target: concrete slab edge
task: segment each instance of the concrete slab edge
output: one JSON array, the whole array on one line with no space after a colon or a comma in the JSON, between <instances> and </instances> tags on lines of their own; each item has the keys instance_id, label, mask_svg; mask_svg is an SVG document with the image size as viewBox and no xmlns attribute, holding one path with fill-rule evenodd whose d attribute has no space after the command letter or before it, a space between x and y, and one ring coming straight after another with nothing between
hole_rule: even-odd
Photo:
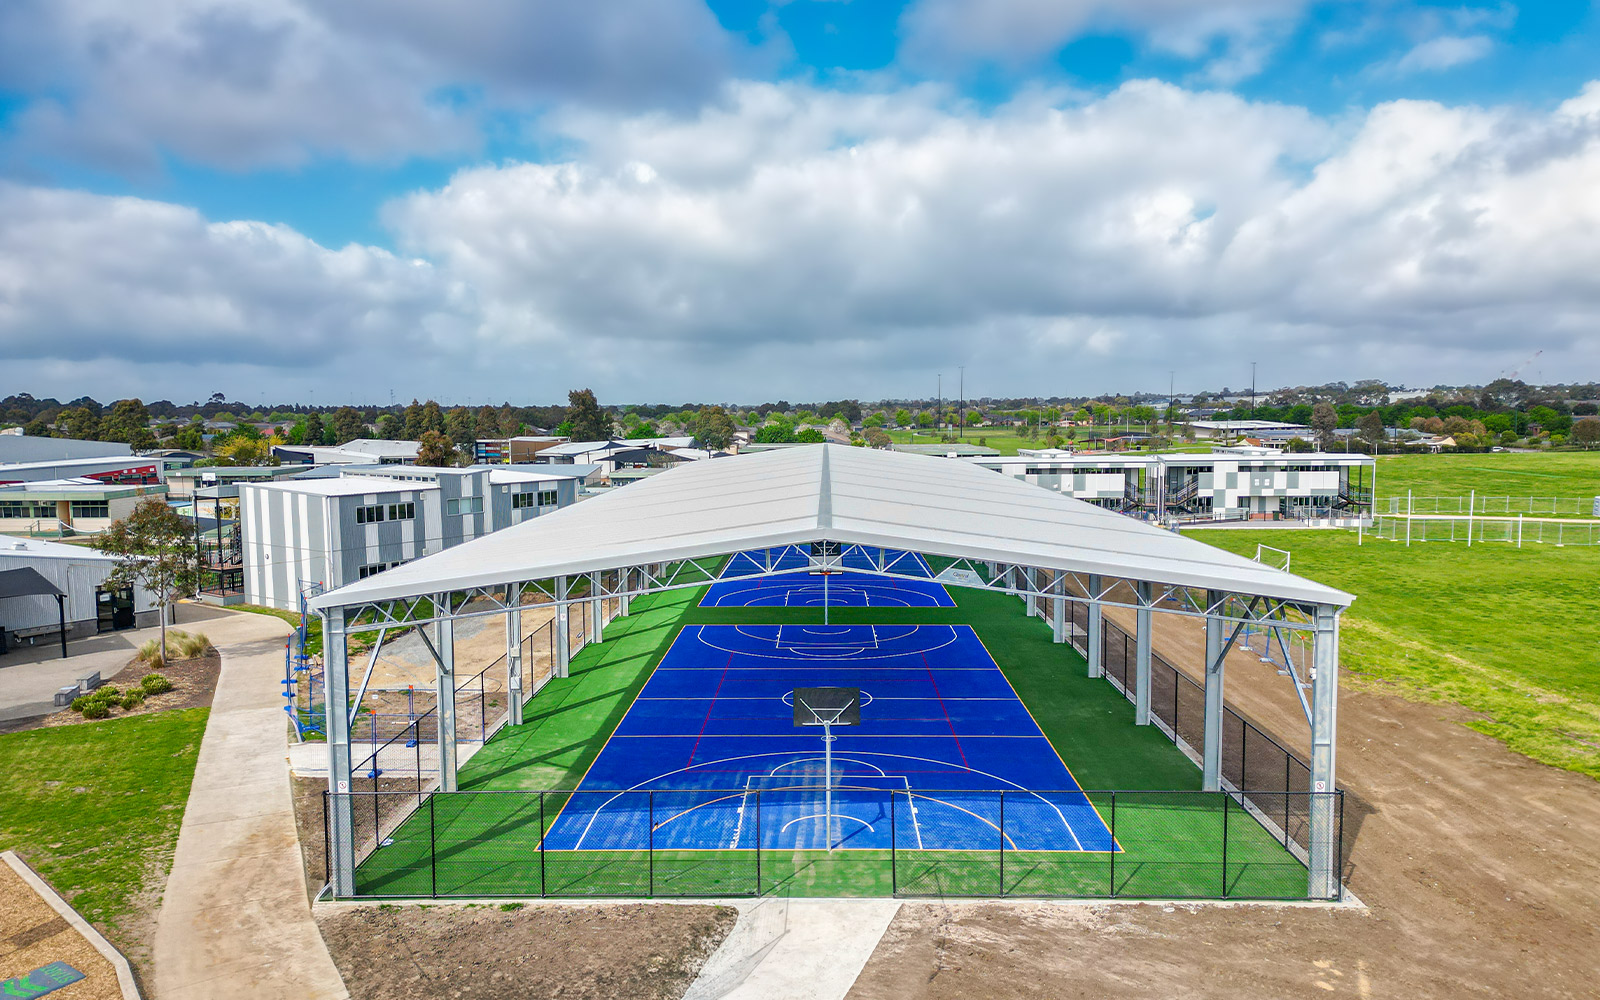
<instances>
[{"instance_id":1,"label":"concrete slab edge","mask_svg":"<svg viewBox=\"0 0 1600 1000\"><path fill-rule=\"evenodd\" d=\"M1368 906L1347 889L1340 901L1301 900L1069 898L1027 897L1005 898L915 896L901 897L726 897L646 898L615 897L599 898L520 897L331 899L320 893L313 903L313 910L336 911L346 909L385 906L499 906L511 903L576 907L638 905L710 905L731 907L740 910L778 899L796 902L813 902L879 904L891 899L902 904L937 903L942 905L999 907L1040 905L1070 907L1110 906L1119 908L1145 906L1202 909L1315 909L1368 911Z\"/></svg>"},{"instance_id":2,"label":"concrete slab edge","mask_svg":"<svg viewBox=\"0 0 1600 1000\"><path fill-rule=\"evenodd\" d=\"M114 968L124 1000L140 1000L140 995L129 963L121 953L11 850L0 852L0 857L76 931L87 940Z\"/></svg>"}]
</instances>

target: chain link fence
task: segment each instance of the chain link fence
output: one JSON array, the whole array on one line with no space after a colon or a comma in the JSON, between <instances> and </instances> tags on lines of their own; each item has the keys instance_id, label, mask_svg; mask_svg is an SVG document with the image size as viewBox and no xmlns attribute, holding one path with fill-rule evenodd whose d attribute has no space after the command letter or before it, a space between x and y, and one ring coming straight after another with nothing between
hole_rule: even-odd
<instances>
[{"instance_id":1,"label":"chain link fence","mask_svg":"<svg viewBox=\"0 0 1600 1000\"><path fill-rule=\"evenodd\" d=\"M361 792L348 795L355 816L406 816L373 838L359 838L355 898L714 898L770 895L1311 900L1306 866L1289 835L1254 806L1261 797L1287 796L1296 815L1308 814L1312 798L1332 799L1342 843L1342 793L1151 791L940 790L936 793L843 785L832 790L832 811L825 820L822 787L573 791ZM324 792L324 820L338 797ZM826 850L828 842L863 845Z\"/></svg>"},{"instance_id":2,"label":"chain link fence","mask_svg":"<svg viewBox=\"0 0 1600 1000\"><path fill-rule=\"evenodd\" d=\"M1403 514L1450 514L1464 516L1469 514L1546 516L1553 517L1594 517L1596 496L1580 497L1524 497L1477 495L1464 496L1397 496L1381 499L1375 504L1374 513Z\"/></svg>"}]
</instances>

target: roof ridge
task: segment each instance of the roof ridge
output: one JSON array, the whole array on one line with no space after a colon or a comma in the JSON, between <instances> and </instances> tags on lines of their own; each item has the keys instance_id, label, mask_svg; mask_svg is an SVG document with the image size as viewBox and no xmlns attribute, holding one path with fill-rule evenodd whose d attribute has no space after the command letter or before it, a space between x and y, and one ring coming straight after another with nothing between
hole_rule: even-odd
<instances>
[{"instance_id":1,"label":"roof ridge","mask_svg":"<svg viewBox=\"0 0 1600 1000\"><path fill-rule=\"evenodd\" d=\"M817 523L819 530L828 530L832 528L831 482L830 478L829 455L831 449L828 444L823 444L820 449L821 453L821 462L819 479Z\"/></svg>"}]
</instances>

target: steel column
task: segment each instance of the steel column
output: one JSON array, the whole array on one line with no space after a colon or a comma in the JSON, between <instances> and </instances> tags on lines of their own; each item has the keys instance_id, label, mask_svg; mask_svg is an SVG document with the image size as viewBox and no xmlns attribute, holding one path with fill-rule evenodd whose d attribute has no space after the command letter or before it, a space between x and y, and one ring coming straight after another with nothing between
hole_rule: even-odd
<instances>
[{"instance_id":1,"label":"steel column","mask_svg":"<svg viewBox=\"0 0 1600 1000\"><path fill-rule=\"evenodd\" d=\"M1087 603L1086 644L1087 676L1091 678L1103 677L1104 668L1103 659L1103 618L1102 607L1099 601L1092 599L1099 595L1101 590L1101 576L1089 574L1088 581L1089 596L1091 600Z\"/></svg>"},{"instance_id":2,"label":"steel column","mask_svg":"<svg viewBox=\"0 0 1600 1000\"><path fill-rule=\"evenodd\" d=\"M1054 570L1052 574L1052 591L1058 595L1051 599L1053 637L1054 643L1063 643L1067 641L1068 631L1066 625L1066 616L1067 602L1064 595L1065 581L1065 573L1060 570Z\"/></svg>"},{"instance_id":3,"label":"steel column","mask_svg":"<svg viewBox=\"0 0 1600 1000\"><path fill-rule=\"evenodd\" d=\"M325 720L329 758L329 780L330 802L327 836L329 854L328 867L333 894L337 897L354 896L355 853L353 839L353 812L351 792L350 732L348 711L349 689L345 608L333 607L324 612L324 648Z\"/></svg>"},{"instance_id":4,"label":"steel column","mask_svg":"<svg viewBox=\"0 0 1600 1000\"><path fill-rule=\"evenodd\" d=\"M439 757L439 790L446 792L457 791L457 758L456 754L457 720L455 692L453 618L447 616L436 622L436 640L438 659L436 665L436 693Z\"/></svg>"},{"instance_id":5,"label":"steel column","mask_svg":"<svg viewBox=\"0 0 1600 1000\"><path fill-rule=\"evenodd\" d=\"M555 646L555 659L552 665L552 676L562 678L569 676L570 648L570 622L569 613L570 607L567 600L567 577L559 575L556 579L556 593L557 601L553 626L553 639Z\"/></svg>"},{"instance_id":6,"label":"steel column","mask_svg":"<svg viewBox=\"0 0 1600 1000\"><path fill-rule=\"evenodd\" d=\"M1335 747L1338 686L1338 609L1330 605L1318 605L1315 610L1312 682L1313 689L1310 782L1309 880L1308 895L1319 898L1332 898L1340 894L1338 810L1336 800Z\"/></svg>"},{"instance_id":7,"label":"steel column","mask_svg":"<svg viewBox=\"0 0 1600 1000\"><path fill-rule=\"evenodd\" d=\"M604 610L604 599L600 595L600 573L596 572L589 574L591 613L591 634L587 640L596 643L603 641Z\"/></svg>"},{"instance_id":8,"label":"steel column","mask_svg":"<svg viewBox=\"0 0 1600 1000\"><path fill-rule=\"evenodd\" d=\"M1027 592L1025 596L1026 615L1033 618L1038 612L1038 600L1035 593L1038 589L1037 580L1037 569L1030 567L1026 567L1021 570Z\"/></svg>"},{"instance_id":9,"label":"steel column","mask_svg":"<svg viewBox=\"0 0 1600 1000\"><path fill-rule=\"evenodd\" d=\"M523 724L523 690L522 681L523 671L522 650L521 605L514 605L507 613L506 630L506 652L508 675L508 721L510 725L518 726Z\"/></svg>"},{"instance_id":10,"label":"steel column","mask_svg":"<svg viewBox=\"0 0 1600 1000\"><path fill-rule=\"evenodd\" d=\"M1151 642L1152 614L1148 604L1151 594L1151 585L1146 582L1135 583L1139 606L1136 611L1135 682L1135 725L1150 725L1152 675L1151 664Z\"/></svg>"},{"instance_id":11,"label":"steel column","mask_svg":"<svg viewBox=\"0 0 1600 1000\"><path fill-rule=\"evenodd\" d=\"M1217 791L1221 789L1221 748L1224 707L1224 622L1212 614L1205 619L1204 714L1204 729L1202 753L1203 791ZM1215 607L1222 601L1224 595L1216 591L1208 591L1207 600L1208 607ZM1249 784L1241 775L1242 787Z\"/></svg>"},{"instance_id":12,"label":"steel column","mask_svg":"<svg viewBox=\"0 0 1600 1000\"><path fill-rule=\"evenodd\" d=\"M619 572L619 584L618 589L620 593L618 599L618 618L630 614L631 600L631 595L627 592L632 589L633 570L629 569L624 569Z\"/></svg>"}]
</instances>

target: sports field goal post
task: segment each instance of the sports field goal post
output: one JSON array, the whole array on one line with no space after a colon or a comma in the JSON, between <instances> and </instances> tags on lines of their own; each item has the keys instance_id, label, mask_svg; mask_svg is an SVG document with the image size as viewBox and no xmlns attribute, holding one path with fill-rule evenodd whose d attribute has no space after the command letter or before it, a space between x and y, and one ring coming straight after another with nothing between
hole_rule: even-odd
<instances>
[{"instance_id":1,"label":"sports field goal post","mask_svg":"<svg viewBox=\"0 0 1600 1000\"><path fill-rule=\"evenodd\" d=\"M1254 561L1267 564L1286 571L1290 569L1292 553L1288 550L1273 547L1262 544L1258 544Z\"/></svg>"},{"instance_id":2,"label":"sports field goal post","mask_svg":"<svg viewBox=\"0 0 1600 1000\"><path fill-rule=\"evenodd\" d=\"M832 744L836 738L831 731L834 726L855 726L860 724L860 690L856 688L834 687L795 688L792 694L794 726L807 728L822 727L824 749L824 838L829 854L834 850L832 799L833 780L832 761Z\"/></svg>"}]
</instances>

